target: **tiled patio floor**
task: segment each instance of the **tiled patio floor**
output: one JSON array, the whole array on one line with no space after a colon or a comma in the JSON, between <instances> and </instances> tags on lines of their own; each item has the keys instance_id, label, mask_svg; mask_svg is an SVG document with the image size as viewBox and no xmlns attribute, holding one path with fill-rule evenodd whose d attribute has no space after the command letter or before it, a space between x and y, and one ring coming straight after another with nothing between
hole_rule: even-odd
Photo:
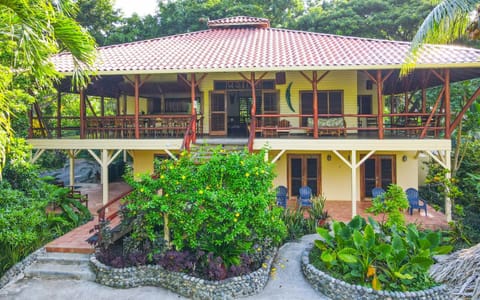
<instances>
[{"instance_id":1,"label":"tiled patio floor","mask_svg":"<svg viewBox=\"0 0 480 300\"><path fill-rule=\"evenodd\" d=\"M449 226L446 220L446 216L442 213L434 210L432 207L428 206L427 209L428 214L426 216L424 210L418 213L418 210L414 210L412 215L410 215L407 210L404 214L407 223L415 223L420 227L426 229L448 229ZM346 222L350 221L352 217L352 201L329 201L327 200L325 204L325 208L328 212L330 219ZM381 220L387 217L383 215L374 216L373 214L365 212L365 210L372 205L370 201L359 201L357 204L357 214L365 218L369 216L378 221L383 221ZM294 200L289 200L287 207L294 208L296 204Z\"/></svg>"},{"instance_id":2,"label":"tiled patio floor","mask_svg":"<svg viewBox=\"0 0 480 300\"><path fill-rule=\"evenodd\" d=\"M93 220L77 228L46 245L47 251L52 252L94 253L93 247L85 241L92 235L91 231L97 223L97 210L102 207L102 192L101 185L89 185L79 189L84 193L88 194L89 198L89 208L94 216ZM449 228L445 216L441 213L434 210L429 206L427 210L429 215L425 216L424 210L420 213L416 210L411 216L406 212L405 214L407 222L417 224L424 228L433 229ZM326 201L326 208L332 220L350 221L352 213L352 203L349 201ZM124 193L129 190L129 186L122 182L116 182L109 185L109 198L112 199ZM381 220L383 215L375 216L364 211L370 206L370 202L366 201L357 202L357 213L364 217L371 215L377 220ZM296 205L291 199L288 203L289 207ZM108 212L113 214L113 211ZM117 209L118 207L112 208Z\"/></svg>"}]
</instances>

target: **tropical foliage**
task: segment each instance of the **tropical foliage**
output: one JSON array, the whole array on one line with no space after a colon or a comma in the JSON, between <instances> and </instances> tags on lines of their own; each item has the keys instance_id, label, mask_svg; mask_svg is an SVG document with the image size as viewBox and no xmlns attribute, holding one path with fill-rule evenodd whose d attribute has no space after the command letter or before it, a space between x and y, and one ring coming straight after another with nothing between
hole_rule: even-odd
<instances>
[{"instance_id":1,"label":"tropical foliage","mask_svg":"<svg viewBox=\"0 0 480 300\"><path fill-rule=\"evenodd\" d=\"M35 101L35 97L40 97L49 92L58 75L49 61L50 56L64 50L70 51L73 55L77 69L73 76L74 82L78 85L83 85L87 82L86 71L95 59L94 42L87 32L80 27L72 18L77 11L75 3L69 0L53 1L45 0L38 1L18 0L0 0L0 71L1 75L0 86L0 162L4 163L10 142L14 136L11 127L12 118L16 115L24 115L29 104Z\"/></svg>"},{"instance_id":2,"label":"tropical foliage","mask_svg":"<svg viewBox=\"0 0 480 300\"><path fill-rule=\"evenodd\" d=\"M167 160L157 161L154 175L140 175L136 178L127 176L127 182L134 188L126 202L123 222L125 226L132 224L132 231L129 239L138 245L148 245L148 257L161 264L171 265L167 258L171 256L181 259L197 257L199 252L204 253L203 257L212 257L205 264L217 261L225 272L219 272L226 275L226 271L234 269L244 264L247 256L251 258L258 252L281 243L286 233L285 226L281 219L281 208L276 207L272 183L274 177L273 164L264 161L264 153L250 154L246 151L224 153L224 149L218 148L206 159L183 152L178 160ZM168 257L160 255L168 250ZM158 248L154 245L165 245Z\"/></svg>"},{"instance_id":3,"label":"tropical foliage","mask_svg":"<svg viewBox=\"0 0 480 300\"><path fill-rule=\"evenodd\" d=\"M310 254L310 260L318 268L337 278L353 284L370 287L376 290L411 291L427 289L437 284L428 276L428 269L434 262L433 255L449 253L452 247L441 245L442 236L440 232L427 232L419 231L414 224L399 227L395 226L382 226L369 217L368 223L359 215L346 224L335 220L332 224L332 232L324 228L316 228L321 239L315 241L315 247Z\"/></svg>"},{"instance_id":4,"label":"tropical foliage","mask_svg":"<svg viewBox=\"0 0 480 300\"><path fill-rule=\"evenodd\" d=\"M386 192L382 195L377 197L372 200L372 206L366 210L377 215L382 213L383 217L387 216L387 219L385 223L386 226L390 227L392 226L401 227L405 226L405 218L403 212L405 210L409 207L409 204L405 193L401 187L395 184L388 185L388 187Z\"/></svg>"},{"instance_id":5,"label":"tropical foliage","mask_svg":"<svg viewBox=\"0 0 480 300\"><path fill-rule=\"evenodd\" d=\"M4 171L4 178L0 183L0 275L16 263L41 246L89 220L91 216L88 210L78 200L69 196L69 190L50 184L39 178L37 169L27 161L29 150L26 145L17 140L12 148L16 150L8 152L7 161Z\"/></svg>"},{"instance_id":6,"label":"tropical foliage","mask_svg":"<svg viewBox=\"0 0 480 300\"><path fill-rule=\"evenodd\" d=\"M404 74L411 68L413 68L415 64L422 46L427 43L436 44L443 44L452 42L468 35L471 38L476 39L480 36L480 32L478 20L479 17L478 12L472 19L472 13L476 12L478 1L474 0L437 0L432 2L436 5L427 16L419 28L412 41L409 54L402 70Z\"/></svg>"}]
</instances>

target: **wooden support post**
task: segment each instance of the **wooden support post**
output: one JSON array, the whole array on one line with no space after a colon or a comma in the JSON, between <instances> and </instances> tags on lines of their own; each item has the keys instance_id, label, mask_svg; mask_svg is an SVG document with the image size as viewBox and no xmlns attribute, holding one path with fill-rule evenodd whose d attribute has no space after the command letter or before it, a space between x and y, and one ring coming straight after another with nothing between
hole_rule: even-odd
<instances>
[{"instance_id":1,"label":"wooden support post","mask_svg":"<svg viewBox=\"0 0 480 300\"><path fill-rule=\"evenodd\" d=\"M196 144L196 110L195 106L196 100L196 90L195 92L196 84L196 78L195 73L191 73L191 85L190 83L191 90L191 113L192 119L193 121L191 130L194 131L190 134L192 134L192 142Z\"/></svg>"},{"instance_id":2,"label":"wooden support post","mask_svg":"<svg viewBox=\"0 0 480 300\"><path fill-rule=\"evenodd\" d=\"M101 161L102 161L101 166L101 171L102 191L102 195L103 205L107 204L109 200L109 188L108 175L108 171L109 159L108 150L104 149L102 150Z\"/></svg>"},{"instance_id":3,"label":"wooden support post","mask_svg":"<svg viewBox=\"0 0 480 300\"><path fill-rule=\"evenodd\" d=\"M61 122L62 118L61 109L61 92L59 91L57 91L57 121L56 132L57 138L61 138L62 125Z\"/></svg>"},{"instance_id":4,"label":"wooden support post","mask_svg":"<svg viewBox=\"0 0 480 300\"><path fill-rule=\"evenodd\" d=\"M74 173L75 167L75 159L78 154L81 151L73 149L71 150L67 150L67 154L69 158L69 184L70 186L74 186L75 182L75 171Z\"/></svg>"},{"instance_id":5,"label":"wooden support post","mask_svg":"<svg viewBox=\"0 0 480 300\"><path fill-rule=\"evenodd\" d=\"M451 121L451 113L450 84L450 70L446 68L445 73L445 83L444 81L445 89L445 98L444 96L445 102L444 100L445 108L445 139L450 139L451 135L450 127Z\"/></svg>"},{"instance_id":6,"label":"wooden support post","mask_svg":"<svg viewBox=\"0 0 480 300\"><path fill-rule=\"evenodd\" d=\"M253 147L255 135L256 119L256 98L255 77L255 72L251 72L250 82L251 88L252 97L251 116L251 122L250 129L251 127L248 149L250 153L253 153Z\"/></svg>"},{"instance_id":7,"label":"wooden support post","mask_svg":"<svg viewBox=\"0 0 480 300\"><path fill-rule=\"evenodd\" d=\"M356 150L352 150L351 153L351 163L350 161L351 167L351 186L352 214L352 218L356 216L357 214L357 171L356 164L357 166L356 159Z\"/></svg>"},{"instance_id":8,"label":"wooden support post","mask_svg":"<svg viewBox=\"0 0 480 300\"><path fill-rule=\"evenodd\" d=\"M85 139L86 133L85 135L86 121L86 110L85 95L85 91L86 90L82 89L80 91L80 137L81 139Z\"/></svg>"},{"instance_id":9,"label":"wooden support post","mask_svg":"<svg viewBox=\"0 0 480 300\"><path fill-rule=\"evenodd\" d=\"M452 220L452 202L448 195L445 198L445 213L447 222L451 222ZM447 171L446 177L449 181L451 178L451 151L447 150L445 152L445 157L444 161L447 168L448 173Z\"/></svg>"},{"instance_id":10,"label":"wooden support post","mask_svg":"<svg viewBox=\"0 0 480 300\"><path fill-rule=\"evenodd\" d=\"M135 78L134 83L135 103L134 128L135 126L135 139L139 139L140 137L140 131L139 124L140 126L139 117L139 87L140 75L135 75L134 78Z\"/></svg>"},{"instance_id":11,"label":"wooden support post","mask_svg":"<svg viewBox=\"0 0 480 300\"><path fill-rule=\"evenodd\" d=\"M379 139L383 139L384 137L383 113L383 97L382 99L383 91L383 87L382 72L381 70L377 70L376 79L375 79L377 86L377 94L378 114L377 119L378 127L378 131Z\"/></svg>"},{"instance_id":12,"label":"wooden support post","mask_svg":"<svg viewBox=\"0 0 480 300\"><path fill-rule=\"evenodd\" d=\"M318 90L317 83L318 85L317 75L317 71L313 71L312 74L312 79L313 99L313 114L314 114L313 119L314 131L313 136L316 140L318 137Z\"/></svg>"}]
</instances>

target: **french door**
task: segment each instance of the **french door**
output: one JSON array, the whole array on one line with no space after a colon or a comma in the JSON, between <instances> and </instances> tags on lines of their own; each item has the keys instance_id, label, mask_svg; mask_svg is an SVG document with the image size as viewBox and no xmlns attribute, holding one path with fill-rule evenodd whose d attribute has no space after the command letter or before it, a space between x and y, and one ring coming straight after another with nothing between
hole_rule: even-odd
<instances>
[{"instance_id":1,"label":"french door","mask_svg":"<svg viewBox=\"0 0 480 300\"><path fill-rule=\"evenodd\" d=\"M309 186L312 190L312 195L319 195L321 192L320 159L320 155L289 155L288 158L289 165L288 166L289 184L289 188L288 186L290 196L298 196L300 187L305 186Z\"/></svg>"},{"instance_id":2,"label":"french door","mask_svg":"<svg viewBox=\"0 0 480 300\"><path fill-rule=\"evenodd\" d=\"M391 155L375 155L367 159L361 167L361 193L362 199L368 198L372 198L372 189L376 187L381 187L386 191L389 185L396 182L395 173L396 175L395 157Z\"/></svg>"},{"instance_id":3,"label":"french door","mask_svg":"<svg viewBox=\"0 0 480 300\"><path fill-rule=\"evenodd\" d=\"M210 135L227 135L227 105L226 96L225 92L213 92L211 95L211 103L210 118L211 116L210 125Z\"/></svg>"}]
</instances>

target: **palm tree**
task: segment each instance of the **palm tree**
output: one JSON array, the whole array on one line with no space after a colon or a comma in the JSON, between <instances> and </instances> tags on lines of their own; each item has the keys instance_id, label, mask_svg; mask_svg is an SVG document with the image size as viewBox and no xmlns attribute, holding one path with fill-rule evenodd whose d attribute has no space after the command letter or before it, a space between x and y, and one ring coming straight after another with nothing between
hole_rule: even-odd
<instances>
[{"instance_id":1,"label":"palm tree","mask_svg":"<svg viewBox=\"0 0 480 300\"><path fill-rule=\"evenodd\" d=\"M75 0L0 0L0 157L0 173L8 148L9 141L13 137L11 129L10 116L13 107L27 106L28 101L32 101L32 96L40 91L51 87L59 75L49 61L51 56L61 51L70 51L74 58L74 62L77 67L73 75L74 83L77 87L84 86L88 83L88 74L95 59L95 43L92 37L79 25L73 19L77 11Z\"/></svg>"},{"instance_id":2,"label":"palm tree","mask_svg":"<svg viewBox=\"0 0 480 300\"><path fill-rule=\"evenodd\" d=\"M470 33L471 37L476 38L480 31L478 20L478 13L474 15L476 6L478 5L478 0L444 0L439 2L429 14L421 25L412 41L410 49L406 59L406 62L402 68L402 73L405 74L414 67L423 44L427 43L438 44L442 44L451 42Z\"/></svg>"}]
</instances>

